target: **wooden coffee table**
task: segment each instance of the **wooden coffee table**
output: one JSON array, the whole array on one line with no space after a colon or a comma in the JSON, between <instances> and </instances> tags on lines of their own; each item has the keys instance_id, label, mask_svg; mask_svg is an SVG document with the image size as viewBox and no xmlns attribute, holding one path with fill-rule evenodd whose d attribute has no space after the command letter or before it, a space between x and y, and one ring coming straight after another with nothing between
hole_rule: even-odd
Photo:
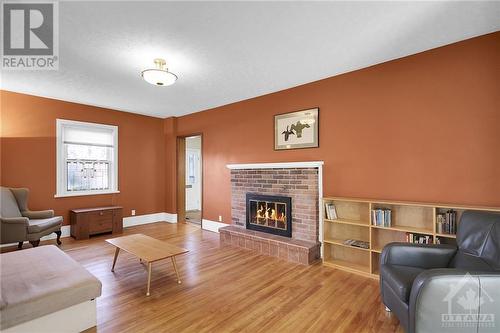
<instances>
[{"instance_id":1,"label":"wooden coffee table","mask_svg":"<svg viewBox=\"0 0 500 333\"><path fill-rule=\"evenodd\" d=\"M159 260L165 259L170 257L177 277L177 283L181 283L176 265L175 256L189 252L187 250L153 238L142 234L135 234L131 235L125 236L105 240L110 244L115 245L116 249L112 266L111 271L114 272L114 269L120 249L130 253L147 262L148 268L148 276L146 297L150 295L150 287L151 279L152 263Z\"/></svg>"}]
</instances>

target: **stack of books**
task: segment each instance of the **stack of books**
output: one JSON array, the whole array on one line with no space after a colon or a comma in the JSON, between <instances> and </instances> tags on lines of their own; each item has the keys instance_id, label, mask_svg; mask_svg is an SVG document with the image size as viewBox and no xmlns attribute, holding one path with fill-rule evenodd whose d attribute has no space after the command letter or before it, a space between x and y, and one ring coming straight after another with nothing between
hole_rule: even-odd
<instances>
[{"instance_id":1,"label":"stack of books","mask_svg":"<svg viewBox=\"0 0 500 333\"><path fill-rule=\"evenodd\" d=\"M326 203L325 205L326 215L327 219L331 220L335 220L338 218L335 206L333 203Z\"/></svg>"},{"instance_id":2,"label":"stack of books","mask_svg":"<svg viewBox=\"0 0 500 333\"><path fill-rule=\"evenodd\" d=\"M428 235L424 235L412 233L406 233L406 242L410 243L427 244L432 244L432 236Z\"/></svg>"},{"instance_id":3,"label":"stack of books","mask_svg":"<svg viewBox=\"0 0 500 333\"><path fill-rule=\"evenodd\" d=\"M372 212L372 221L373 225L384 227L391 227L392 223L392 213L390 209L373 209Z\"/></svg>"},{"instance_id":4,"label":"stack of books","mask_svg":"<svg viewBox=\"0 0 500 333\"><path fill-rule=\"evenodd\" d=\"M457 216L456 211L452 210L449 210L445 213L438 213L436 217L436 229L437 233L444 234L456 234L457 222Z\"/></svg>"}]
</instances>

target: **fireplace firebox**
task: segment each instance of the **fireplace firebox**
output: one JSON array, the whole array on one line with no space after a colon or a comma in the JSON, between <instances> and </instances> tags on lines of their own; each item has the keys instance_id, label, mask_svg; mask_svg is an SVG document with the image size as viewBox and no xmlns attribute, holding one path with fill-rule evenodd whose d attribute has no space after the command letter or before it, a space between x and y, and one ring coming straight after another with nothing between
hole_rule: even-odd
<instances>
[{"instance_id":1,"label":"fireplace firebox","mask_svg":"<svg viewBox=\"0 0 500 333\"><path fill-rule=\"evenodd\" d=\"M260 231L272 234L288 237L292 237L292 214L291 197L263 195L250 193L246 193L246 228L252 230Z\"/></svg>"}]
</instances>

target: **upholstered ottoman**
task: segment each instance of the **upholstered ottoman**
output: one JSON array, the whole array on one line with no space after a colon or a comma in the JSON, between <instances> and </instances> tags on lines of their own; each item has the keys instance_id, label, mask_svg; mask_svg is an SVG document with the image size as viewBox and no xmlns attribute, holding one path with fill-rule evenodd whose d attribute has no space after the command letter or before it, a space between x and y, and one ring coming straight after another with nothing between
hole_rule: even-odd
<instances>
[{"instance_id":1,"label":"upholstered ottoman","mask_svg":"<svg viewBox=\"0 0 500 333\"><path fill-rule=\"evenodd\" d=\"M0 254L0 279L1 283L0 306L0 329L3 333L22 332L79 332L96 325L96 298L101 295L102 283L68 255L55 246L50 245L2 254Z\"/></svg>"}]
</instances>

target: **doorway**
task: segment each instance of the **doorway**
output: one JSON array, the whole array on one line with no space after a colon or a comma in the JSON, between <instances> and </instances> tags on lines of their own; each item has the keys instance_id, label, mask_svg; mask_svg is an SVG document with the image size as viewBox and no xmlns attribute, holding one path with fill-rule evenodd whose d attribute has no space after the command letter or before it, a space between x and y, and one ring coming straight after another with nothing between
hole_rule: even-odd
<instances>
[{"instance_id":1,"label":"doorway","mask_svg":"<svg viewBox=\"0 0 500 333\"><path fill-rule=\"evenodd\" d=\"M196 135L180 138L179 137L178 172L178 211L179 221L193 223L201 226L202 220L202 139L201 135Z\"/></svg>"}]
</instances>

